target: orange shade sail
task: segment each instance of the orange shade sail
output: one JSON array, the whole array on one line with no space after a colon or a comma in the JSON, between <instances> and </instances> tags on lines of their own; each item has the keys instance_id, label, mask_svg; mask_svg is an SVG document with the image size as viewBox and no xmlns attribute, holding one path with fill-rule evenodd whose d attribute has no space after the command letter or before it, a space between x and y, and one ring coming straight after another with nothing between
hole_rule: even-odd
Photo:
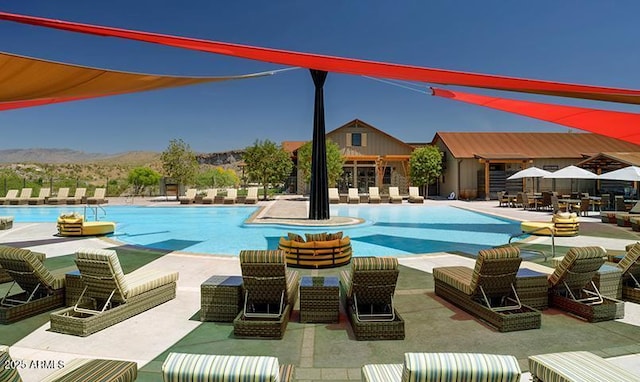
<instances>
[{"instance_id":1,"label":"orange shade sail","mask_svg":"<svg viewBox=\"0 0 640 382\"><path fill-rule=\"evenodd\" d=\"M640 104L640 90L605 87L546 81L430 68L331 56L250 46L182 37L64 21L9 13L0 12L0 19L38 26L102 36L117 37L218 54L324 71L402 80L419 81L438 84L463 86L538 94L635 104Z\"/></svg>"},{"instance_id":2,"label":"orange shade sail","mask_svg":"<svg viewBox=\"0 0 640 382\"><path fill-rule=\"evenodd\" d=\"M499 98L442 89L432 88L433 95L503 111L538 119L623 140L640 145L640 114L578 107Z\"/></svg>"}]
</instances>

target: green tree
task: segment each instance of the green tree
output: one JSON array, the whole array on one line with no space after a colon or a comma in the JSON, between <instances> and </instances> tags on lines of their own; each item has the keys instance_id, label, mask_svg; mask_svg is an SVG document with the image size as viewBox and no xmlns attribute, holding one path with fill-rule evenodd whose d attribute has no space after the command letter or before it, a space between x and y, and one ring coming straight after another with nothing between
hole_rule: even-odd
<instances>
[{"instance_id":1,"label":"green tree","mask_svg":"<svg viewBox=\"0 0 640 382\"><path fill-rule=\"evenodd\" d=\"M264 141L257 140L253 146L247 148L243 155L243 159L246 165L246 172L250 181L256 181L262 184L264 192L263 197L266 201L269 186L283 183L290 174L293 168L293 163L289 154L281 147L267 139Z\"/></svg>"},{"instance_id":2,"label":"green tree","mask_svg":"<svg viewBox=\"0 0 640 382\"><path fill-rule=\"evenodd\" d=\"M235 186L239 184L239 177L233 169L225 169L221 167L217 167L208 169L198 174L196 182L196 186L203 188L216 187L214 188L222 187Z\"/></svg>"},{"instance_id":3,"label":"green tree","mask_svg":"<svg viewBox=\"0 0 640 382\"><path fill-rule=\"evenodd\" d=\"M341 153L338 144L328 138L326 141L326 149L328 181L330 187L334 187L341 178L343 171L344 159ZM298 149L298 167L306 183L310 182L311 175L312 147L312 143L310 140Z\"/></svg>"},{"instance_id":4,"label":"green tree","mask_svg":"<svg viewBox=\"0 0 640 382\"><path fill-rule=\"evenodd\" d=\"M181 139L173 139L166 150L162 152L160 157L165 175L171 178L180 184L184 185L191 184L195 180L199 167L195 154L191 149L190 146Z\"/></svg>"},{"instance_id":5,"label":"green tree","mask_svg":"<svg viewBox=\"0 0 640 382\"><path fill-rule=\"evenodd\" d=\"M127 182L134 187L134 195L140 195L143 191L145 187L156 185L161 180L161 175L157 172L150 168L146 167L135 167L128 173Z\"/></svg>"},{"instance_id":6,"label":"green tree","mask_svg":"<svg viewBox=\"0 0 640 382\"><path fill-rule=\"evenodd\" d=\"M436 179L441 175L442 169L442 155L438 147L431 145L421 147L413 151L409 159L411 183L417 186L427 186L435 182ZM428 195L428 187L425 187L426 191L424 195Z\"/></svg>"}]
</instances>

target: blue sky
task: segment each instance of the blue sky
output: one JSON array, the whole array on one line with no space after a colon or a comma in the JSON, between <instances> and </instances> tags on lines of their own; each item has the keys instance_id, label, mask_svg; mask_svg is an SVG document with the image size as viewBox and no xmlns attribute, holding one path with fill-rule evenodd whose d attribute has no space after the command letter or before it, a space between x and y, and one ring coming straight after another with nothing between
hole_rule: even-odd
<instances>
[{"instance_id":1,"label":"blue sky","mask_svg":"<svg viewBox=\"0 0 640 382\"><path fill-rule=\"evenodd\" d=\"M226 42L437 68L614 87L640 88L640 29L637 23L640 3L633 1L604 2L575 0L524 2L486 1L285 1L228 1L195 0L184 2L161 0L60 1L34 0L3 2L0 11ZM181 138L197 152L215 152L248 147L258 138L275 141L311 139L313 115L313 83L307 70L300 69L262 78L202 85L2 112L0 149L21 148L71 148L88 152L113 153L135 150L164 151L170 139ZM423 94L363 77L329 73L325 88L325 110L327 132L357 117L406 142L429 142L437 131L568 131L565 127ZM177 75L233 75L283 68L272 64L119 39L92 36L0 21L0 51L77 64L118 70ZM638 111L635 106L459 88L463 91L513 98L617 110ZM410 84L414 88L426 89L430 84Z\"/></svg>"}]
</instances>

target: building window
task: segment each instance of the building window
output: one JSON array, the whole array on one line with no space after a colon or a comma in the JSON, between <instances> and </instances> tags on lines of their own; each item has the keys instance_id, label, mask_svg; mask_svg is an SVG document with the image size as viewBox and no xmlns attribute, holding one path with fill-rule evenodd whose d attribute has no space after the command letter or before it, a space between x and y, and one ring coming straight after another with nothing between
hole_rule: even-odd
<instances>
[{"instance_id":1,"label":"building window","mask_svg":"<svg viewBox=\"0 0 640 382\"><path fill-rule=\"evenodd\" d=\"M351 146L362 146L362 137L361 133L352 133L351 138Z\"/></svg>"}]
</instances>

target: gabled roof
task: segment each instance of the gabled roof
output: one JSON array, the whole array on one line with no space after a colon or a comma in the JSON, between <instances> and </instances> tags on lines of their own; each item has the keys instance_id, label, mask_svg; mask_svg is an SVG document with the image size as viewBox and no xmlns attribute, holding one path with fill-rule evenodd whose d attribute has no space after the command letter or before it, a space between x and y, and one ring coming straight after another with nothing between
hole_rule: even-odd
<instances>
[{"instance_id":1,"label":"gabled roof","mask_svg":"<svg viewBox=\"0 0 640 382\"><path fill-rule=\"evenodd\" d=\"M308 141L283 141L282 143L282 147L286 152L291 153L295 152L297 150Z\"/></svg>"},{"instance_id":2,"label":"gabled roof","mask_svg":"<svg viewBox=\"0 0 640 382\"><path fill-rule=\"evenodd\" d=\"M383 131L359 119L355 119L325 134L328 136L337 132L342 129L349 128L355 126L361 127L365 127L373 130L381 135L385 136L401 145L406 146L412 150L415 148L407 143L394 137Z\"/></svg>"},{"instance_id":3,"label":"gabled roof","mask_svg":"<svg viewBox=\"0 0 640 382\"><path fill-rule=\"evenodd\" d=\"M518 155L513 158L572 158L581 159L602 152L640 152L640 146L635 144L595 134L585 133L548 133L526 132L437 132L433 140L434 145L440 140L449 150L455 158L472 158L480 156L487 158L503 158L513 155Z\"/></svg>"},{"instance_id":4,"label":"gabled roof","mask_svg":"<svg viewBox=\"0 0 640 382\"><path fill-rule=\"evenodd\" d=\"M640 152L602 152L578 163L577 165L581 167L590 167L594 166L606 168L612 166L621 167L618 165L622 164L640 166Z\"/></svg>"}]
</instances>

